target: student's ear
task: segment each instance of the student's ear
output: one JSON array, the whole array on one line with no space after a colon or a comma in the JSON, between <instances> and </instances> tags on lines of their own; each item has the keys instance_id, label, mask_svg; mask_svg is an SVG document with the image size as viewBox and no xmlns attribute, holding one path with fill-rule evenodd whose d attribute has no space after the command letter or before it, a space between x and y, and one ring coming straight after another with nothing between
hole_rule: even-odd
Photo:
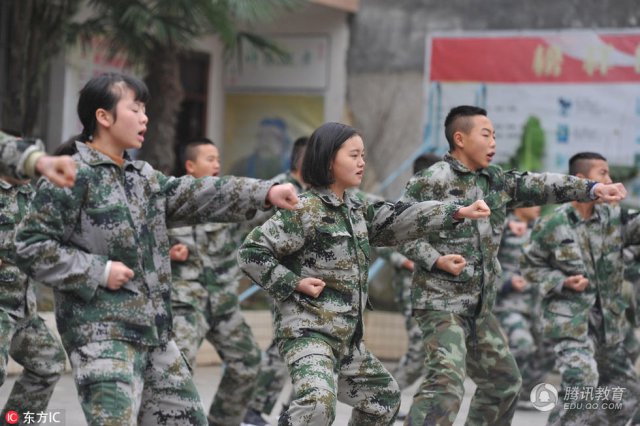
<instances>
[{"instance_id":1,"label":"student's ear","mask_svg":"<svg viewBox=\"0 0 640 426\"><path fill-rule=\"evenodd\" d=\"M111 113L102 108L98 108L95 113L97 123L104 127L109 128L112 123L112 117Z\"/></svg>"},{"instance_id":2,"label":"student's ear","mask_svg":"<svg viewBox=\"0 0 640 426\"><path fill-rule=\"evenodd\" d=\"M187 173L187 174L191 175L194 173L195 169L195 165L193 161L191 160L186 160L185 165L185 169Z\"/></svg>"},{"instance_id":3,"label":"student's ear","mask_svg":"<svg viewBox=\"0 0 640 426\"><path fill-rule=\"evenodd\" d=\"M584 179L587 179L587 175L586 177L583 173L578 173L580 172L576 173L576 177Z\"/></svg>"},{"instance_id":4,"label":"student's ear","mask_svg":"<svg viewBox=\"0 0 640 426\"><path fill-rule=\"evenodd\" d=\"M453 135L453 143L455 148L461 150L463 149L464 145L464 136L462 132L460 131L455 131Z\"/></svg>"}]
</instances>

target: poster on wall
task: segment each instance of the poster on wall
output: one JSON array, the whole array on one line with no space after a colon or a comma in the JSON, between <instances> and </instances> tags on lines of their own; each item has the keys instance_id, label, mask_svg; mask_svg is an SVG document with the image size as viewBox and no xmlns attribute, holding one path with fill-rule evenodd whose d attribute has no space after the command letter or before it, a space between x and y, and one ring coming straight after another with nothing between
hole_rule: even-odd
<instances>
[{"instance_id":1,"label":"poster on wall","mask_svg":"<svg viewBox=\"0 0 640 426\"><path fill-rule=\"evenodd\" d=\"M569 158L579 151L593 151L602 153L612 165L640 167L640 29L627 30L587 30L459 33L452 35L443 33L429 35L426 46L424 142L425 149L441 153L449 149L444 137L443 122L449 109L457 105L468 104L486 108L496 130L497 148L495 162L508 163L522 143L525 126L539 126L544 137L538 148L543 148L542 170L566 172ZM640 184L633 192L640 193Z\"/></svg>"},{"instance_id":2,"label":"poster on wall","mask_svg":"<svg viewBox=\"0 0 640 426\"><path fill-rule=\"evenodd\" d=\"M262 94L246 94L236 93L226 95L225 122L225 133L222 157L224 173L266 179L288 170L290 153L293 143L298 137L307 136L323 122L324 108L322 96L308 95Z\"/></svg>"},{"instance_id":3,"label":"poster on wall","mask_svg":"<svg viewBox=\"0 0 640 426\"><path fill-rule=\"evenodd\" d=\"M243 43L236 59L227 62L225 70L225 87L229 90L243 91L255 89L262 90L272 89L285 90L325 90L329 82L329 59L330 47L328 35L313 35L296 34L292 35L272 35L268 38L284 52L282 56L260 50L251 44Z\"/></svg>"}]
</instances>

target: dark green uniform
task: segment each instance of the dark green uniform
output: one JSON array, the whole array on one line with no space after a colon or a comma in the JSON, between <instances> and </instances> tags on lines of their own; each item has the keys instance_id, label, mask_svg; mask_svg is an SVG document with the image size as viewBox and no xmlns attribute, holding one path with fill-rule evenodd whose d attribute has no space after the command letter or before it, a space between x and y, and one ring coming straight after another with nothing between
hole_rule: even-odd
<instances>
[{"instance_id":1,"label":"dark green uniform","mask_svg":"<svg viewBox=\"0 0 640 426\"><path fill-rule=\"evenodd\" d=\"M426 378L415 397L406 423L410 425L452 424L458 412L464 391L463 382L468 373L478 387L469 411L468 422L472 424L510 424L521 385L521 378L515 361L509 350L507 342L492 311L496 295L496 288L502 273L497 254L502 235L507 209L511 208L578 199L588 201L594 182L568 176L548 173L542 174L506 172L495 165L473 172L451 155L446 153L444 160L417 174L408 182L402 201L438 200L467 204L483 198L491 209L491 217L474 221L466 221L454 229L432 234L418 242L409 258L417 260L421 251L428 253L424 260L416 263L413 279L412 305L423 334L427 355ZM425 265L434 264L437 258L432 249L441 254L458 253L466 259L466 266L458 277Z\"/></svg>"},{"instance_id":2,"label":"dark green uniform","mask_svg":"<svg viewBox=\"0 0 640 426\"><path fill-rule=\"evenodd\" d=\"M556 357L556 366L563 378L559 396L561 401L550 414L549 424L554 425L617 424L625 424L637 408L638 398L638 379L623 343L624 337L631 326L625 314L627 303L622 294L624 266L623 259L623 246L629 244L638 244L640 240L640 216L622 225L620 206L597 204L591 218L585 219L568 203L543 218L533 230L531 241L525 248L521 265L527 279L538 286L542 300L544 339L552 341ZM564 279L574 275L582 275L590 281L584 292L576 292L563 286ZM614 402L612 388L619 387L624 389L620 399L622 407L602 410L602 404ZM587 388L610 389L610 394L598 401L584 394ZM566 408L564 402L601 403L600 409ZM579 393L579 402L572 399L576 388Z\"/></svg>"},{"instance_id":3,"label":"dark green uniform","mask_svg":"<svg viewBox=\"0 0 640 426\"><path fill-rule=\"evenodd\" d=\"M101 424L207 424L205 413L187 366L172 338L170 248L166 224L179 226L212 221L241 221L263 206L271 183L245 178L169 178L142 161L131 161L126 154L122 168L105 155L77 141L78 153L73 156L78 165L76 184L71 188L57 188L45 180L41 180L30 209L18 228L16 239L18 264L29 276L54 288L57 326L71 362L86 421ZM115 292L106 287L109 261L120 261L133 270L135 276Z\"/></svg>"},{"instance_id":4,"label":"dark green uniform","mask_svg":"<svg viewBox=\"0 0 640 426\"><path fill-rule=\"evenodd\" d=\"M400 394L397 384L381 363L363 346L363 312L368 300L367 278L371 245L390 246L435 230L453 226L452 214L456 207L436 203L405 204L369 203L348 192L341 201L328 189L313 189L301 195L301 207L293 211L280 211L263 225L250 233L239 251L239 264L246 274L264 288L276 301L275 329L279 347L293 380L294 400L280 419L281 425L318 424L331 424L335 417L336 400L340 400L354 407L350 425L390 425L398 409ZM318 298L312 298L295 290L302 277L315 277L323 280L327 285Z\"/></svg>"},{"instance_id":5,"label":"dark green uniform","mask_svg":"<svg viewBox=\"0 0 640 426\"><path fill-rule=\"evenodd\" d=\"M13 186L0 178L0 285L2 289L0 293L0 385L4 383L9 355L25 368L15 383L1 416L3 420L7 410L15 410L24 421L23 413L28 412L35 413L45 411L55 386L64 370L66 356L61 344L48 328L37 312L34 284L15 264L15 249L14 238L15 228L25 213L33 193L32 185Z\"/></svg>"}]
</instances>

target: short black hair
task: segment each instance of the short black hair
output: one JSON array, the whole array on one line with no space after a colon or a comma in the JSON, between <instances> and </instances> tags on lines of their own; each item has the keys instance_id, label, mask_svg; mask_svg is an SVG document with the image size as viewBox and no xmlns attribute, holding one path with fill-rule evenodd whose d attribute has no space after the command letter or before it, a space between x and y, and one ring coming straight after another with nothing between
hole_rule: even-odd
<instances>
[{"instance_id":1,"label":"short black hair","mask_svg":"<svg viewBox=\"0 0 640 426\"><path fill-rule=\"evenodd\" d=\"M197 148L203 145L209 145L216 146L216 144L211 140L207 138L198 138L193 140L192 140L187 143L184 148L184 157L185 161L195 161L197 158Z\"/></svg>"},{"instance_id":2,"label":"short black hair","mask_svg":"<svg viewBox=\"0 0 640 426\"><path fill-rule=\"evenodd\" d=\"M598 153L592 152L581 152L572 156L569 161L569 174L575 176L579 173L586 176L592 168L591 160L600 160L607 161L605 157Z\"/></svg>"},{"instance_id":3,"label":"short black hair","mask_svg":"<svg viewBox=\"0 0 640 426\"><path fill-rule=\"evenodd\" d=\"M442 160L441 157L433 153L425 153L415 158L413 164L413 172L414 174L418 172L428 168L434 164Z\"/></svg>"},{"instance_id":4,"label":"short black hair","mask_svg":"<svg viewBox=\"0 0 640 426\"><path fill-rule=\"evenodd\" d=\"M293 145L290 158L290 171L298 171L298 162L303 158L306 147L308 143L309 137L303 136L296 139Z\"/></svg>"},{"instance_id":5,"label":"short black hair","mask_svg":"<svg viewBox=\"0 0 640 426\"><path fill-rule=\"evenodd\" d=\"M479 115L487 116L487 111L482 108L474 106L463 105L452 108L449 112L444 122L445 132L445 136L448 142L451 152L456 148L453 139L454 132L460 131L464 133L469 133L472 127L471 117Z\"/></svg>"},{"instance_id":6,"label":"short black hair","mask_svg":"<svg viewBox=\"0 0 640 426\"><path fill-rule=\"evenodd\" d=\"M317 128L310 136L303 160L302 167L302 177L304 181L312 187L319 188L326 187L334 182L330 167L335 157L337 152L344 143L353 136L360 136L359 132L352 127L344 124L333 122L328 122Z\"/></svg>"},{"instance_id":7,"label":"short black hair","mask_svg":"<svg viewBox=\"0 0 640 426\"><path fill-rule=\"evenodd\" d=\"M135 101L146 103L149 97L149 92L147 87L144 82L135 77L119 73L104 73L89 80L81 90L77 106L77 110L78 116L83 126L82 137L83 142L92 139L97 127L95 114L98 109L103 109L112 113L115 121L117 118L115 108L123 93L123 88L127 88L133 91Z\"/></svg>"}]
</instances>

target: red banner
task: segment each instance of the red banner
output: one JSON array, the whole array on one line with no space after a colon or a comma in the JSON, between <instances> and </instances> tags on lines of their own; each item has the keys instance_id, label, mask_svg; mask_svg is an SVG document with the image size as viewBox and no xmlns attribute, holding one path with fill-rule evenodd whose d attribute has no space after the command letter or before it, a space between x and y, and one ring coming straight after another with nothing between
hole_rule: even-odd
<instances>
[{"instance_id":1,"label":"red banner","mask_svg":"<svg viewBox=\"0 0 640 426\"><path fill-rule=\"evenodd\" d=\"M488 36L468 37L435 36L431 38L431 53L430 80L442 82L529 83L585 83L640 82L640 33L620 34L594 33L587 37L582 33L563 32L559 33L548 32L538 36L524 35L502 36L496 37Z\"/></svg>"}]
</instances>

